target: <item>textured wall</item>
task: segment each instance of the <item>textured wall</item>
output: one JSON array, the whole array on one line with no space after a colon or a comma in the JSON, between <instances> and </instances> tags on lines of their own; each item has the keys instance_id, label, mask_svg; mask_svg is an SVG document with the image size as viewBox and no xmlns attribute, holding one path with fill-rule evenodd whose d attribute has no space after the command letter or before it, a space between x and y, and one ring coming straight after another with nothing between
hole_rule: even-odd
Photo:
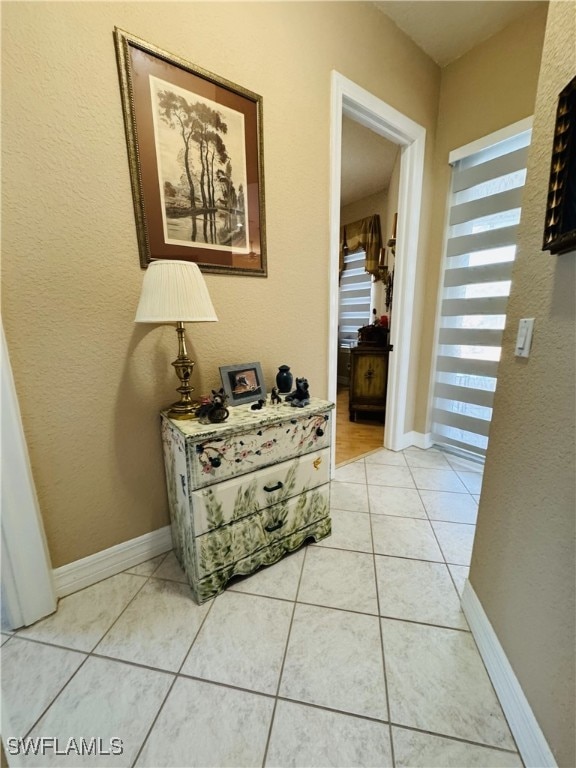
<instances>
[{"instance_id":1,"label":"textured wall","mask_svg":"<svg viewBox=\"0 0 576 768\"><path fill-rule=\"evenodd\" d=\"M340 221L342 225L350 223L375 214L380 214L382 229L386 223L387 212L388 190L382 190L382 191L356 201L341 208L340 215Z\"/></svg>"},{"instance_id":2,"label":"textured wall","mask_svg":"<svg viewBox=\"0 0 576 768\"><path fill-rule=\"evenodd\" d=\"M112 30L115 25L264 96L264 141L269 278L265 279L207 275L207 282L220 322L188 327L189 352L199 362L193 383L200 394L219 383L218 365L260 359L269 386L280 363L289 363L296 374L308 375L314 395L326 395L328 333L330 72L334 68L425 127L429 133L424 210L429 209L431 150L437 116L439 68L370 3L19 2L3 4L3 243L2 278L3 317L37 489L55 568L160 527L168 522L157 411L172 400L177 382L169 364L176 354L176 334L172 328L133 325L141 282ZM428 257L426 232L421 241L421 260ZM413 382L418 378L417 360L410 374Z\"/></svg>"},{"instance_id":3,"label":"textured wall","mask_svg":"<svg viewBox=\"0 0 576 768\"><path fill-rule=\"evenodd\" d=\"M575 538L575 459L576 251L556 257L541 251L555 116L558 93L576 74L576 4L561 1L550 5L538 91L518 247L501 362L470 577L473 586L493 626L560 766L571 768L575 765L575 602L574 598ZM519 318L535 317L534 337L529 359L517 359L513 353Z\"/></svg>"}]
</instances>

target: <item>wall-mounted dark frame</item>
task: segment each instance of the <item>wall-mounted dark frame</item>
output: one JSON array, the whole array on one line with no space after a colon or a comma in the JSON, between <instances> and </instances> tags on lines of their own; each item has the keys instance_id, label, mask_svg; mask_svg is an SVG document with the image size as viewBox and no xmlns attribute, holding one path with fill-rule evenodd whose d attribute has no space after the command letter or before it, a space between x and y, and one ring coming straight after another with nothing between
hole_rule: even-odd
<instances>
[{"instance_id":1,"label":"wall-mounted dark frame","mask_svg":"<svg viewBox=\"0 0 576 768\"><path fill-rule=\"evenodd\" d=\"M141 267L145 268L152 260L169 259L194 261L202 271L267 277L264 194L262 97L142 40L116 27L114 31Z\"/></svg>"},{"instance_id":2,"label":"wall-mounted dark frame","mask_svg":"<svg viewBox=\"0 0 576 768\"><path fill-rule=\"evenodd\" d=\"M576 77L559 94L554 136L543 243L543 250L548 250L554 255L576 250Z\"/></svg>"}]
</instances>

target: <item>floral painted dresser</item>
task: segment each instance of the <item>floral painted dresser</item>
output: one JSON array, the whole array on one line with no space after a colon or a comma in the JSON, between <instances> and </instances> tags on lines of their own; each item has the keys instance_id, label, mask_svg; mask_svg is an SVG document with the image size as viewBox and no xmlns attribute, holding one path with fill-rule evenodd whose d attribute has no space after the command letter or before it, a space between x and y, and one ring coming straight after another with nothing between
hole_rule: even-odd
<instances>
[{"instance_id":1,"label":"floral painted dresser","mask_svg":"<svg viewBox=\"0 0 576 768\"><path fill-rule=\"evenodd\" d=\"M253 411L249 403L231 408L229 418L225 423L204 425L196 421L175 421L162 414L162 434L173 542L176 555L187 576L196 600L201 603L220 592L234 575L249 575L261 566L272 564L310 539L317 541L331 534L329 503L331 416L333 403L312 398L309 405L299 409L284 402Z\"/></svg>"}]
</instances>

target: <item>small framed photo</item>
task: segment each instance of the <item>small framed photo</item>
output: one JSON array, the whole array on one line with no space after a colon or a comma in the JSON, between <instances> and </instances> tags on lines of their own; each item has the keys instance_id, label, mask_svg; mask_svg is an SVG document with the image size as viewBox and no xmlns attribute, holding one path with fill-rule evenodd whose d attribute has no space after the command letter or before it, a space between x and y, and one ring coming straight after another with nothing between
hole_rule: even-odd
<instances>
[{"instance_id":1,"label":"small framed photo","mask_svg":"<svg viewBox=\"0 0 576 768\"><path fill-rule=\"evenodd\" d=\"M266 391L260 363L256 362L224 366L219 367L223 387L231 405L238 405L255 401L266 397Z\"/></svg>"}]
</instances>

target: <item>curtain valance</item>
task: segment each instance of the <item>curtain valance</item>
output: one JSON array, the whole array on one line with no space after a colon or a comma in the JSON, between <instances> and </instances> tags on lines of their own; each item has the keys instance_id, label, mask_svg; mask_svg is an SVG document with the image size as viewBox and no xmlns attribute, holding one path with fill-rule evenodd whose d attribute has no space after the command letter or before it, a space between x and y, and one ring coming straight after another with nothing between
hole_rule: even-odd
<instances>
[{"instance_id":1,"label":"curtain valance","mask_svg":"<svg viewBox=\"0 0 576 768\"><path fill-rule=\"evenodd\" d=\"M359 250L364 250L366 257L366 271L377 277L382 241L380 219L380 215L376 214L346 225L340 228L340 242L339 269L341 274L344 268L344 257L346 253L352 253Z\"/></svg>"}]
</instances>

